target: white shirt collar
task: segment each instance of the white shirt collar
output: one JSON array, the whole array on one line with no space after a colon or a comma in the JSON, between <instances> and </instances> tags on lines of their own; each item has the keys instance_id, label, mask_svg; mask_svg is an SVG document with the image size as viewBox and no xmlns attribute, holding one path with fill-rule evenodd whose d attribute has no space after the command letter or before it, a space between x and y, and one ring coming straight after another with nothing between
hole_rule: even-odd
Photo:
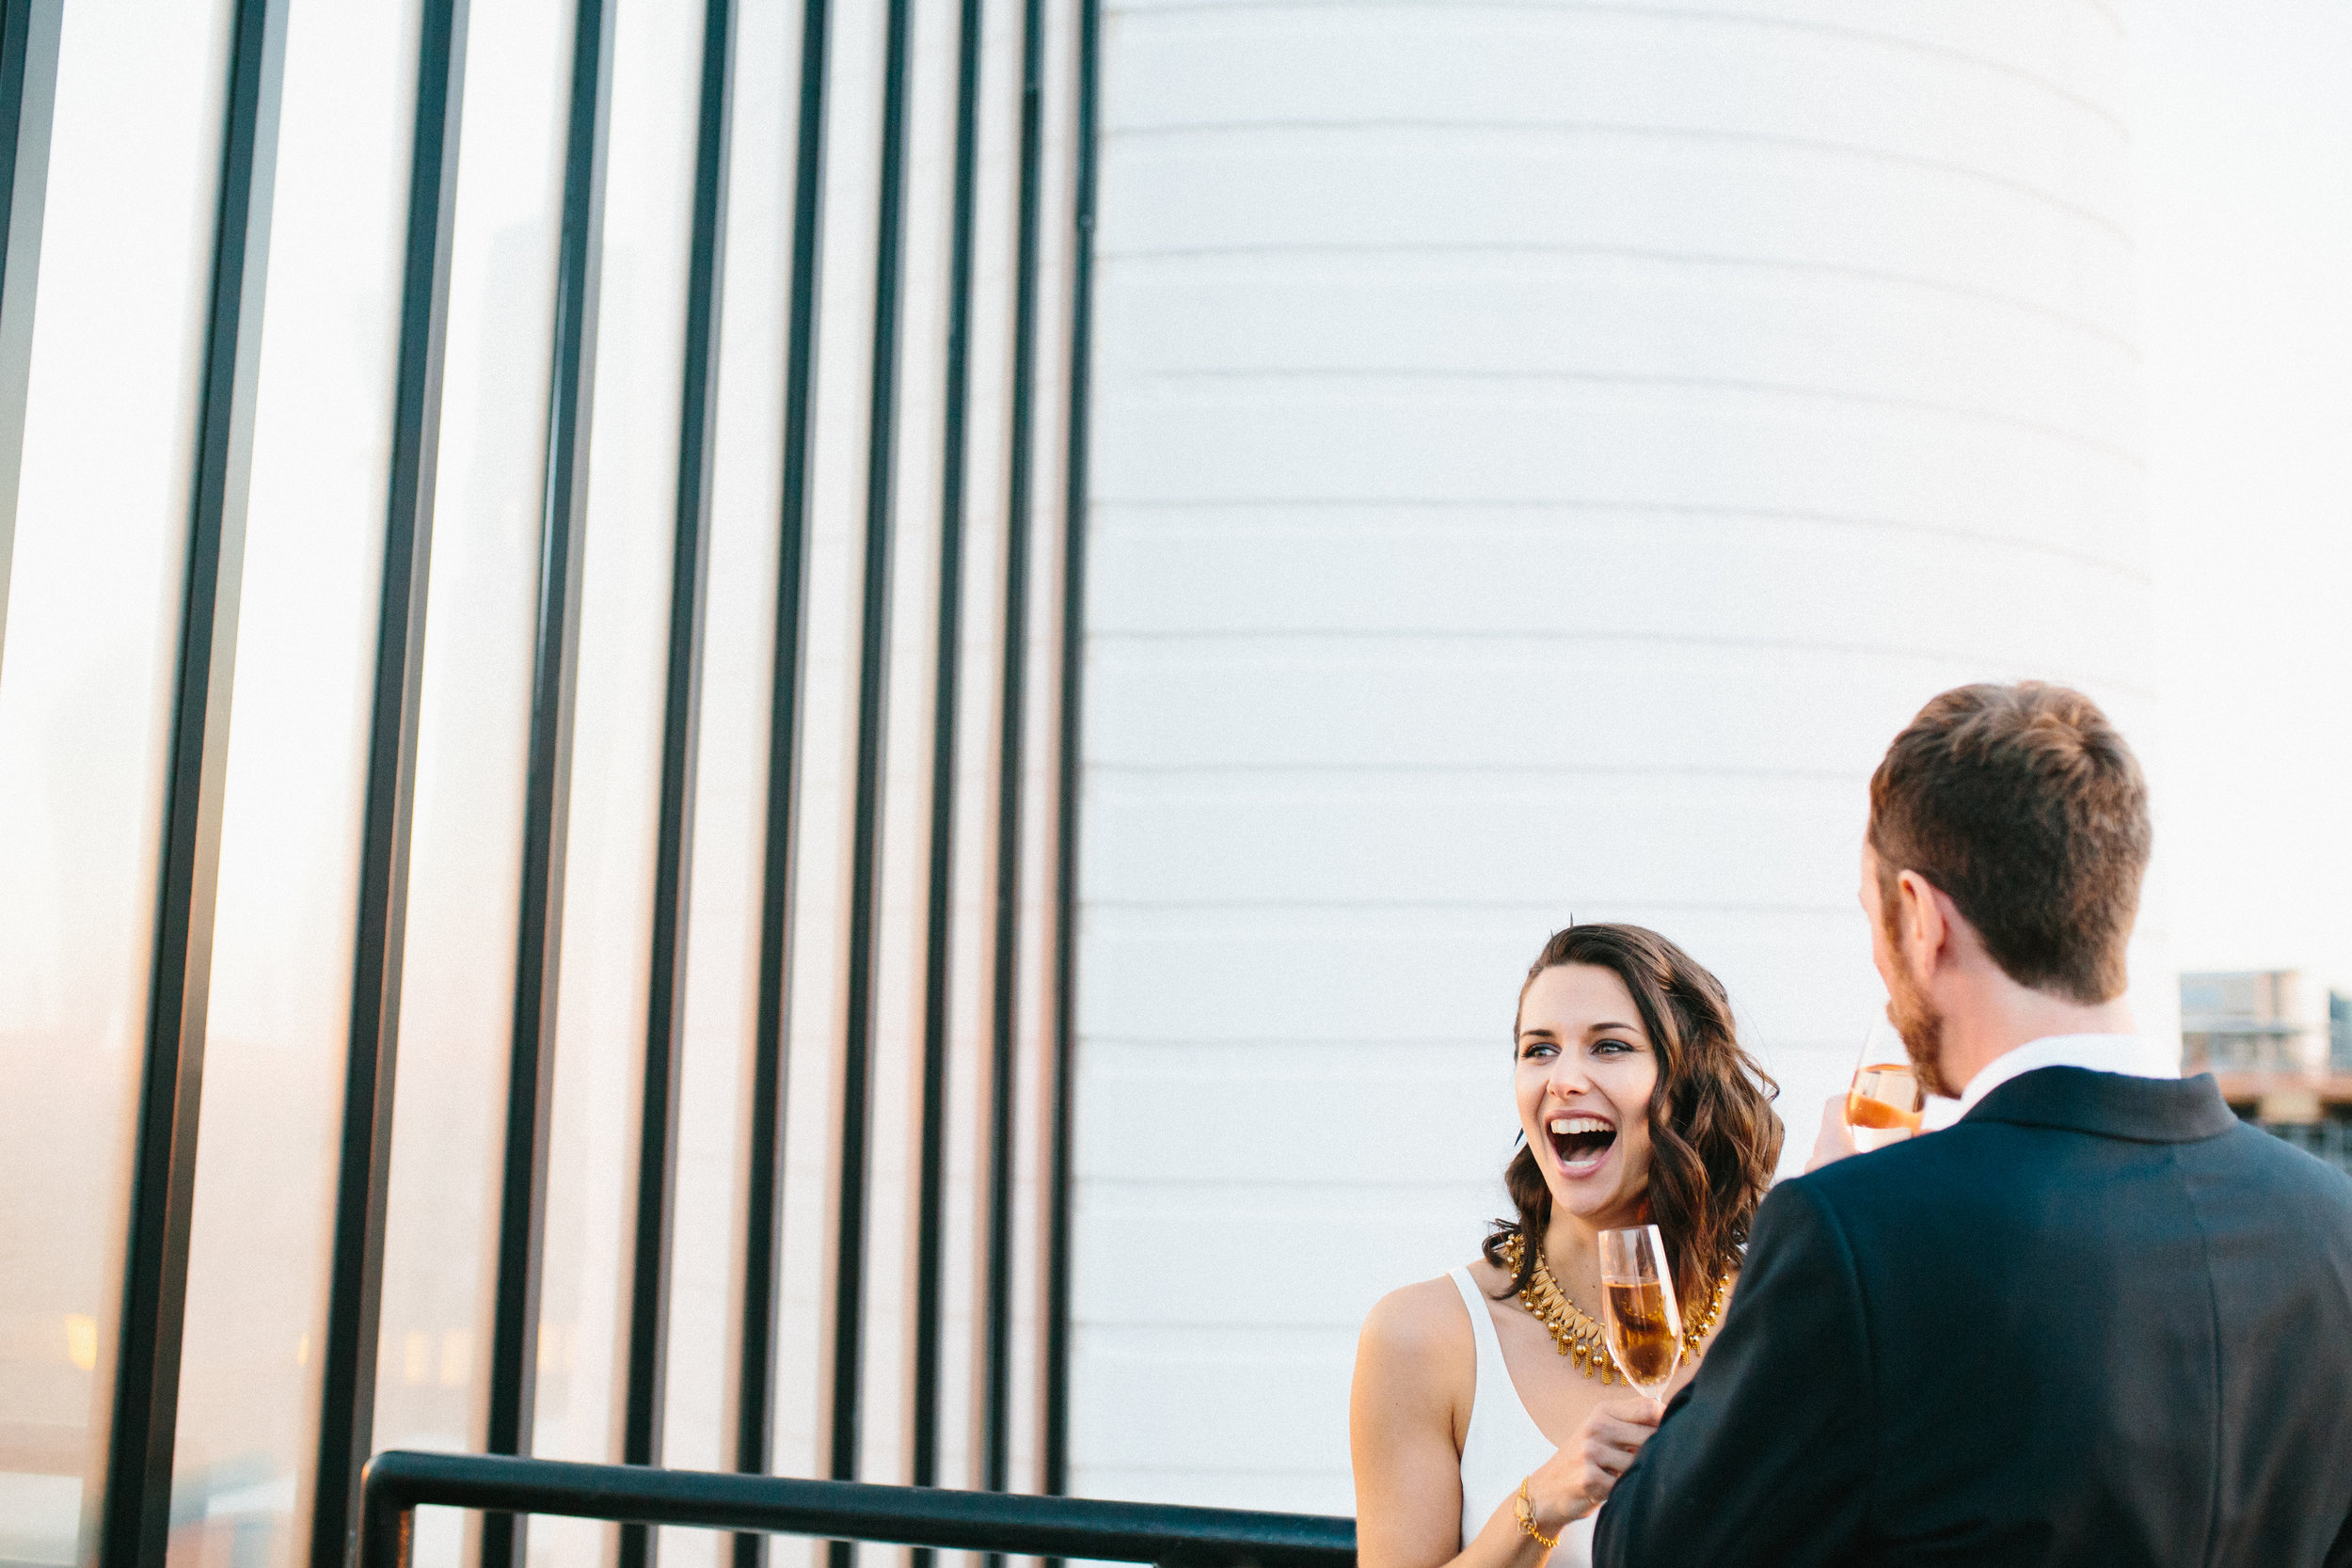
<instances>
[{"instance_id":1,"label":"white shirt collar","mask_svg":"<svg viewBox=\"0 0 2352 1568\"><path fill-rule=\"evenodd\" d=\"M2062 1066L2144 1078L2179 1078L2178 1047L2136 1035L2082 1034L2042 1037L2014 1048L1986 1064L1968 1083L1959 1099L1955 1118L1965 1116L1997 1086L2014 1078L2044 1067Z\"/></svg>"}]
</instances>

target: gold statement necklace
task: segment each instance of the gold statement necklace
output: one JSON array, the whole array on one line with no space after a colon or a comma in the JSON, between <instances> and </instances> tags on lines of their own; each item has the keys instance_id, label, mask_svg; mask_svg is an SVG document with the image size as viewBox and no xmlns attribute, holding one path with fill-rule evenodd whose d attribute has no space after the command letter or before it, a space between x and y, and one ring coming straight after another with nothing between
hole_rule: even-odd
<instances>
[{"instance_id":1,"label":"gold statement necklace","mask_svg":"<svg viewBox=\"0 0 2352 1568\"><path fill-rule=\"evenodd\" d=\"M1568 1298L1548 1268L1539 1247L1528 1283L1518 1294L1521 1306L1549 1330L1559 1354L1571 1357L1579 1371L1606 1385L1621 1380L1606 1350L1602 1326ZM1723 1308L1728 1280L1718 1277L1709 1295L1708 1305L1687 1324L1682 1337L1688 1355L1695 1362L1706 1336L1711 1331ZM1516 1278L1525 1253L1522 1238L1515 1232L1502 1245L1503 1263Z\"/></svg>"}]
</instances>

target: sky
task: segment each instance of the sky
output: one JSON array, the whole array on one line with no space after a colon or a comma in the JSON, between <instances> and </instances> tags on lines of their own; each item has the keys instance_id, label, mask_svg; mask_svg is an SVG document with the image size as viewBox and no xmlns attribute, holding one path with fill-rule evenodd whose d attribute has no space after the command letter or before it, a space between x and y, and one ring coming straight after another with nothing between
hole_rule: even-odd
<instances>
[{"instance_id":1,"label":"sky","mask_svg":"<svg viewBox=\"0 0 2352 1568\"><path fill-rule=\"evenodd\" d=\"M2181 969L2302 967L2325 984L2352 990L2352 6L2334 0L2137 0L2130 11L2139 66L2136 127L2157 675L2167 708L2150 757L2157 817L2159 897Z\"/></svg>"}]
</instances>

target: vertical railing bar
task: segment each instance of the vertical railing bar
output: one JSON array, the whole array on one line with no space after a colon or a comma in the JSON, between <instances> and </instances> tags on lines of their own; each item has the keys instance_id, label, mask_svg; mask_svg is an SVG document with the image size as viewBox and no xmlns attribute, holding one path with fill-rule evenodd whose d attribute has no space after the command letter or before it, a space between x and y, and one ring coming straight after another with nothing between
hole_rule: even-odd
<instances>
[{"instance_id":1,"label":"vertical railing bar","mask_svg":"<svg viewBox=\"0 0 2352 1568\"><path fill-rule=\"evenodd\" d=\"M384 1233L390 1152L415 770L436 490L469 0L430 0L422 8L381 595L360 849L352 1001L322 1364L321 1409L310 1557L310 1568L343 1568L354 1547L360 1471L373 1449Z\"/></svg>"},{"instance_id":2,"label":"vertical railing bar","mask_svg":"<svg viewBox=\"0 0 2352 1568\"><path fill-rule=\"evenodd\" d=\"M1046 1214L1042 1300L1041 1490L1050 1496L1067 1495L1069 1483L1069 1397L1072 1295L1077 860L1081 781L1086 562L1089 512L1089 480L1093 269L1098 157L1100 0L1078 0L1073 240L1061 603L1057 660L1060 683L1057 758L1054 942L1046 1157Z\"/></svg>"},{"instance_id":3,"label":"vertical railing bar","mask_svg":"<svg viewBox=\"0 0 2352 1568\"><path fill-rule=\"evenodd\" d=\"M283 71L286 0L239 0L234 16L175 680L166 766L153 946L125 1249L121 1319L97 1557L102 1568L154 1568L166 1561L218 859Z\"/></svg>"},{"instance_id":4,"label":"vertical railing bar","mask_svg":"<svg viewBox=\"0 0 2352 1568\"><path fill-rule=\"evenodd\" d=\"M841 1050L830 1348L827 1474L835 1481L854 1481L859 1473L862 1440L865 1283L876 1022L892 578L900 320L903 289L906 165L912 0L887 0L882 109L859 665L848 910L846 990ZM850 1568L855 1545L837 1540L827 1546L832 1568Z\"/></svg>"},{"instance_id":5,"label":"vertical railing bar","mask_svg":"<svg viewBox=\"0 0 2352 1568\"><path fill-rule=\"evenodd\" d=\"M16 515L58 55L63 0L6 0L0 8L0 657L4 657Z\"/></svg>"},{"instance_id":6,"label":"vertical railing bar","mask_svg":"<svg viewBox=\"0 0 2352 1568\"><path fill-rule=\"evenodd\" d=\"M1029 561L1032 522L1034 383L1041 170L1041 105L1044 0L1024 0L1012 359L1009 397L1004 592L997 747L995 879L985 1238L980 1482L985 1490L1005 1491L1009 1487L1015 1079L1018 1040L1020 898L1029 616ZM989 1554L989 1568L1001 1564L1001 1555Z\"/></svg>"},{"instance_id":7,"label":"vertical railing bar","mask_svg":"<svg viewBox=\"0 0 2352 1568\"><path fill-rule=\"evenodd\" d=\"M692 853L716 420L737 0L706 0L699 94L694 201L690 246L662 757L630 1293L628 1305L622 1462L651 1466L661 1461ZM631 1525L619 1530L618 1568L651 1568L658 1542L649 1527Z\"/></svg>"},{"instance_id":8,"label":"vertical railing bar","mask_svg":"<svg viewBox=\"0 0 2352 1568\"><path fill-rule=\"evenodd\" d=\"M919 1125L910 1449L912 1483L926 1486L938 1483L946 1181L945 1163L956 796L970 371L969 355L976 220L980 0L961 0L942 447L941 502ZM914 1548L912 1568L932 1568L931 1548Z\"/></svg>"},{"instance_id":9,"label":"vertical railing bar","mask_svg":"<svg viewBox=\"0 0 2352 1568\"><path fill-rule=\"evenodd\" d=\"M505 1128L485 1448L493 1453L528 1454L534 1418L549 1118L553 1084L579 633L595 376L615 0L579 0L570 80L562 232L558 252L540 572L526 785L516 989ZM524 1559L522 1517L492 1513L483 1521L481 1568L516 1568Z\"/></svg>"},{"instance_id":10,"label":"vertical railing bar","mask_svg":"<svg viewBox=\"0 0 2352 1568\"><path fill-rule=\"evenodd\" d=\"M774 1381L781 1307L786 1114L788 1086L788 1007L807 608L807 571L821 251L830 0L803 0L795 161L775 623L773 638L758 982L747 1148L745 1237L735 1413L734 1468L761 1475L772 1468ZM733 1568L763 1568L768 1537L742 1531L734 1537Z\"/></svg>"}]
</instances>

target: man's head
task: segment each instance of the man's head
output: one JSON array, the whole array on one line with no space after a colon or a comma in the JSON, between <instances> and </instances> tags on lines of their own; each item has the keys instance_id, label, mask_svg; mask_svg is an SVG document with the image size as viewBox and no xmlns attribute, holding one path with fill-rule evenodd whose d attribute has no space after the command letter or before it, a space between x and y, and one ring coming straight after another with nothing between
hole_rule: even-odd
<instances>
[{"instance_id":1,"label":"man's head","mask_svg":"<svg viewBox=\"0 0 2352 1568\"><path fill-rule=\"evenodd\" d=\"M1873 919L1873 952L1892 998L1890 1015L1931 1091L1954 1094L1940 1051L1945 1008L1922 968L1932 951L1992 968L2016 987L2078 1007L2111 1002L2125 990L2125 954L2152 840L2145 783L2129 747L2089 697L2061 687L2029 682L1957 688L1931 700L1894 741L1872 779L1862 897Z\"/></svg>"}]
</instances>

